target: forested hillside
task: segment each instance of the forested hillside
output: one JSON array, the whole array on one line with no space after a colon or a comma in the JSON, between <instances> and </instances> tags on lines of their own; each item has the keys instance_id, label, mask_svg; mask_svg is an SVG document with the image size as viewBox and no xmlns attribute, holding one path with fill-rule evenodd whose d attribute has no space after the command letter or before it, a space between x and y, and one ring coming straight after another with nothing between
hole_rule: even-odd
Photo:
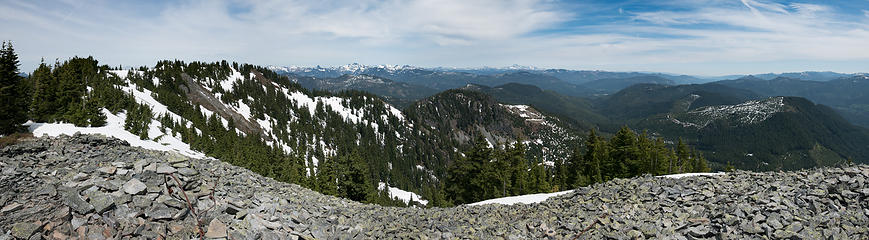
<instances>
[{"instance_id":1,"label":"forested hillside","mask_svg":"<svg viewBox=\"0 0 869 240\"><path fill-rule=\"evenodd\" d=\"M104 108L111 114L126 117L125 129L145 139L158 140L164 137L176 137L209 156L241 166L282 181L293 182L325 193L362 201L387 203L376 190L379 181L419 192L426 186L435 186L431 171L417 166L424 165L440 166L447 162L448 156L442 153L426 152L425 148L415 146L428 145L425 135L415 134L400 112L371 94L350 91L336 94L324 92L311 92L268 70L249 65L224 62L213 63L161 61L152 68L143 67L133 70L120 70L102 65L92 58L75 58L50 66L43 63L28 81L34 87L30 118L38 122L67 122L82 126L102 126L105 120ZM363 189L353 193L348 189Z\"/></svg>"},{"instance_id":2,"label":"forested hillside","mask_svg":"<svg viewBox=\"0 0 869 240\"><path fill-rule=\"evenodd\" d=\"M190 149L281 181L295 183L320 192L359 201L388 205L423 204L442 206L518 194L555 191L620 177L628 177L646 173L660 174L664 173L709 170L695 167L662 170L657 167L639 167L652 156L643 151L665 152L665 145L648 145L655 140L626 130L610 143L596 137L590 146L571 121L563 121L526 105L504 104L481 92L465 90L451 90L415 103L403 112L384 102L380 97L360 91L342 91L337 93L307 90L288 78L261 67L223 61L214 63L171 61L159 61L155 66L124 69L101 65L96 59L75 57L66 61L40 65L33 73L10 84L18 89L21 114L38 126L47 123L70 123L76 126L94 128L121 121L124 130L143 140L164 144L187 144ZM588 161L601 161L600 176L580 179L579 165ZM632 154L600 155L586 160L580 156L584 153L610 148L628 151ZM391 199L396 188L408 190L421 195L412 201ZM485 193L468 198L464 189L487 188ZM17 66L11 72L17 76ZM629 146L638 150L624 150Z\"/></svg>"},{"instance_id":3,"label":"forested hillside","mask_svg":"<svg viewBox=\"0 0 869 240\"><path fill-rule=\"evenodd\" d=\"M619 92L603 104L615 111L611 117L623 119L635 128L646 129L658 136L670 139L681 137L707 155L713 168L722 169L732 166L740 169L765 170L797 169L841 164L853 159L862 163L869 155L869 135L866 130L849 123L828 107L815 104L805 99L796 97L775 97L756 100L745 92L713 84L684 86L638 85ZM645 99L647 104L637 103Z\"/></svg>"},{"instance_id":4,"label":"forested hillside","mask_svg":"<svg viewBox=\"0 0 869 240\"><path fill-rule=\"evenodd\" d=\"M507 105L499 103L492 97L477 91L455 89L446 91L417 102L405 110L408 118L422 126L421 131L441 136L441 142L434 143L445 151L453 149L464 151L473 146L476 139L482 137L489 147L501 147L519 142L527 147L527 159L535 163L562 161L567 158L570 152L581 140L580 135L576 128L556 117L546 115L531 107L524 105Z\"/></svg>"}]
</instances>

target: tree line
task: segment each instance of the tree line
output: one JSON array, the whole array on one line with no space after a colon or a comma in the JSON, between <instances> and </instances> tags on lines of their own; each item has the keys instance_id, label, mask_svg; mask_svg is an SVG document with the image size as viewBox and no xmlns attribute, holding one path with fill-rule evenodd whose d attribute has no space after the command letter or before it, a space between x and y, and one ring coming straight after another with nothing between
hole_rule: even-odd
<instances>
[{"instance_id":1,"label":"tree line","mask_svg":"<svg viewBox=\"0 0 869 240\"><path fill-rule=\"evenodd\" d=\"M645 131L639 134L627 127L624 127L609 139L598 135L594 130L590 131L581 148L576 148L573 153L566 161L554 161L548 169L545 163L533 160L529 162L524 156L525 148L520 142L513 145L491 148L483 137L477 139L473 148L465 152L463 156L449 167L445 190L447 197L445 205L471 203L494 198L535 193L562 191L606 181L616 178L627 178L647 174L658 175L693 172L710 172L706 159L698 151L690 149L680 138L674 149L667 147L663 140L650 138Z\"/></svg>"}]
</instances>

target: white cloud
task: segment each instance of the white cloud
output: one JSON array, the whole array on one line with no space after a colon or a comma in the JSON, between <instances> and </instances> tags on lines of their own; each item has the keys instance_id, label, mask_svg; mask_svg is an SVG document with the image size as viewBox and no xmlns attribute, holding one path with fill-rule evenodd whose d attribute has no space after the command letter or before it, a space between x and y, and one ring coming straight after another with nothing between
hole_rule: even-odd
<instances>
[{"instance_id":1,"label":"white cloud","mask_svg":"<svg viewBox=\"0 0 869 240\"><path fill-rule=\"evenodd\" d=\"M690 0L662 3L679 7L639 11L627 7L609 8L608 12L633 21L591 22L577 27L570 22L585 20L578 12L593 12L589 5L578 11L565 7L565 3L551 0L487 0L475 1L453 0L361 0L297 1L186 0L160 4L100 0L90 1L36 2L0 0L0 38L14 40L22 59L22 68L32 70L42 56L48 59L93 55L108 65L151 65L158 59L211 60L223 59L260 64L334 65L355 62L374 64L410 64L428 66L494 66L516 64L580 69L597 68L616 70L666 71L694 74L736 73L749 70L719 68L719 64L739 62L834 61L869 62L869 50L864 42L869 36L867 22L846 19L834 8L820 4L782 4L758 0L727 1L715 0Z\"/></svg>"},{"instance_id":2,"label":"white cloud","mask_svg":"<svg viewBox=\"0 0 869 240\"><path fill-rule=\"evenodd\" d=\"M44 2L37 5L56 6L45 9L23 1L0 5L3 32L0 36L13 39L24 48L23 56L55 56L64 58L72 54L118 55L122 51L126 57L116 56L126 62L132 57L137 64L152 64L140 60L154 58L244 56L258 58L263 53L287 53L284 62L294 61L292 53L307 52L316 47L324 56L346 47L361 48L390 47L397 44L406 47L428 46L470 45L485 41L510 39L550 27L568 19L572 14L562 10L548 0L489 0L468 2L460 0L377 1L373 0L298 1L184 1L164 8L149 15L140 13L136 7L112 2ZM271 56L264 61L273 62L282 56Z\"/></svg>"},{"instance_id":3,"label":"white cloud","mask_svg":"<svg viewBox=\"0 0 869 240\"><path fill-rule=\"evenodd\" d=\"M822 5L803 3L790 3L791 8L795 9L797 13L806 17L815 17L817 14L827 12L831 10L830 7Z\"/></svg>"}]
</instances>

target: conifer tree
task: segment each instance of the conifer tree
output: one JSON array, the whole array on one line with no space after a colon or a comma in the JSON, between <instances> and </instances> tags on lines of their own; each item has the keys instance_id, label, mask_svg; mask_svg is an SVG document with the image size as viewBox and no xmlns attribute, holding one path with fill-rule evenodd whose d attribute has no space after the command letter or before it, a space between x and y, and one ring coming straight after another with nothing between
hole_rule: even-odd
<instances>
[{"instance_id":1,"label":"conifer tree","mask_svg":"<svg viewBox=\"0 0 869 240\"><path fill-rule=\"evenodd\" d=\"M577 162L575 158L576 154L576 149L573 154L566 160L555 159L554 164L554 172L551 184L554 187L559 190L564 189L569 189L573 182L575 178L575 166Z\"/></svg>"},{"instance_id":2,"label":"conifer tree","mask_svg":"<svg viewBox=\"0 0 869 240\"><path fill-rule=\"evenodd\" d=\"M528 172L527 161L525 155L525 146L520 142L522 141L517 141L508 153L510 163L512 172L511 177L511 187L512 185L511 195L522 195L527 193L528 189Z\"/></svg>"},{"instance_id":3,"label":"conifer tree","mask_svg":"<svg viewBox=\"0 0 869 240\"><path fill-rule=\"evenodd\" d=\"M369 177L368 165L356 150L351 153L342 155L338 157L337 181L338 195L342 197L357 201L362 201L370 199L374 199L374 191L373 184Z\"/></svg>"},{"instance_id":4,"label":"conifer tree","mask_svg":"<svg viewBox=\"0 0 869 240\"><path fill-rule=\"evenodd\" d=\"M338 192L336 178L336 170L335 163L334 159L325 160L325 159L318 163L316 177L317 182L316 187L319 192L327 195L338 196Z\"/></svg>"},{"instance_id":5,"label":"conifer tree","mask_svg":"<svg viewBox=\"0 0 869 240\"><path fill-rule=\"evenodd\" d=\"M637 144L636 134L624 125L610 141L612 151L610 153L610 160L607 165L606 168L613 178L618 177L624 177L637 175L639 173L638 164L639 160L637 154L639 150Z\"/></svg>"},{"instance_id":6,"label":"conifer tree","mask_svg":"<svg viewBox=\"0 0 869 240\"><path fill-rule=\"evenodd\" d=\"M0 135L10 134L21 129L21 124L27 120L27 106L29 102L24 93L22 83L23 78L19 74L19 62L18 57L14 50L11 42L4 41L0 50Z\"/></svg>"},{"instance_id":7,"label":"conifer tree","mask_svg":"<svg viewBox=\"0 0 869 240\"><path fill-rule=\"evenodd\" d=\"M687 146L680 137L677 144L676 151L677 158L674 165L674 171L677 173L681 173L685 172L686 168L690 166L690 152Z\"/></svg>"},{"instance_id":8,"label":"conifer tree","mask_svg":"<svg viewBox=\"0 0 869 240\"><path fill-rule=\"evenodd\" d=\"M577 185L584 186L603 181L603 175L601 171L601 165L604 158L607 144L599 137L597 135L594 129L591 129L589 135L586 139L585 145L587 150L583 156L582 165L581 163L580 170L582 173L583 179L578 179Z\"/></svg>"},{"instance_id":9,"label":"conifer tree","mask_svg":"<svg viewBox=\"0 0 869 240\"><path fill-rule=\"evenodd\" d=\"M540 164L535 164L532 168L531 172L532 176L531 186L532 190L531 193L536 193L549 192L552 190L552 186L549 184L549 180L544 167Z\"/></svg>"},{"instance_id":10,"label":"conifer tree","mask_svg":"<svg viewBox=\"0 0 869 240\"><path fill-rule=\"evenodd\" d=\"M34 89L32 98L32 102L30 106L30 118L37 122L50 122L55 121L51 115L55 108L53 105L56 93L53 87L57 85L51 72L51 67L42 62L38 68L29 76L34 85Z\"/></svg>"}]
</instances>

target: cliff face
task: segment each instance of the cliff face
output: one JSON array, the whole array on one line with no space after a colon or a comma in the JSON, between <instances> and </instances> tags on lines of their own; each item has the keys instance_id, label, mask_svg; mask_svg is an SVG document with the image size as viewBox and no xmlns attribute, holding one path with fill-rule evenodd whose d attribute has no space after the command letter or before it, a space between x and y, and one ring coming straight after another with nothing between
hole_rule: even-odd
<instances>
[{"instance_id":1,"label":"cliff face","mask_svg":"<svg viewBox=\"0 0 869 240\"><path fill-rule=\"evenodd\" d=\"M359 203L323 195L292 184L281 183L214 159L192 159L172 154L130 147L123 141L96 136L78 135L70 137L32 139L0 150L0 239L159 239L188 239L194 237L244 239L414 238L418 237L445 238L571 239L582 233L581 239L619 238L659 238L671 236L678 238L751 238L864 239L869 237L869 165L788 172L757 173L738 171L722 175L674 179L650 177L619 179L585 188L536 204L467 206L428 209L383 207Z\"/></svg>"}]
</instances>

